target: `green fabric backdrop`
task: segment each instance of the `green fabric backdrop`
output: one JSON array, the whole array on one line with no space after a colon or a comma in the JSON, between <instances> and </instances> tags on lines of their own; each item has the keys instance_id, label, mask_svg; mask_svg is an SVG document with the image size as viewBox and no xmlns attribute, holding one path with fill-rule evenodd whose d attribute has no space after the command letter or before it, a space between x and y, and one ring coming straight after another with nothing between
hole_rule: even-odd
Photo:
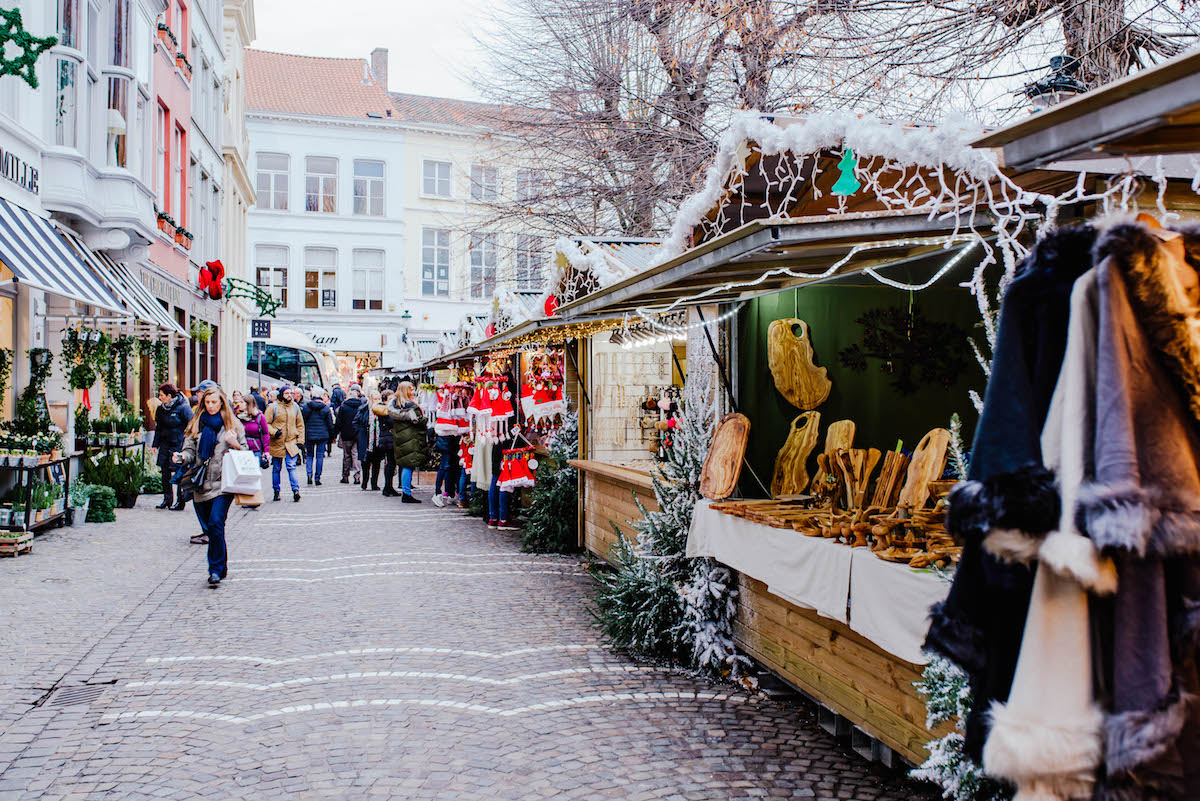
<instances>
[{"instance_id":1,"label":"green fabric backdrop","mask_svg":"<svg viewBox=\"0 0 1200 801\"><path fill-rule=\"evenodd\" d=\"M977 416L967 393L973 388L982 393L986 381L973 356L959 380L948 391L937 385L902 396L890 386L890 377L879 369L879 360L869 358L866 372L856 372L841 366L837 352L861 340L863 328L854 321L872 308L909 305L910 293L859 278L853 283L830 283L785 292L751 300L739 315L739 408L752 421L747 457L763 484L769 487L776 454L786 439L791 422L800 412L777 391L768 365L767 332L771 321L796 316L808 323L817 365L826 367L832 386L829 398L816 410L821 413L820 436L809 465L810 477L816 469L816 455L823 450L825 431L831 422L849 418L856 423L855 448L893 449L900 438L910 451L930 428L948 427L951 415L957 411L963 422L965 444L968 448ZM954 322L982 342L983 338L978 309L969 291L952 285L930 288L910 296L929 319ZM744 471L740 484L745 497L766 497L753 478Z\"/></svg>"}]
</instances>

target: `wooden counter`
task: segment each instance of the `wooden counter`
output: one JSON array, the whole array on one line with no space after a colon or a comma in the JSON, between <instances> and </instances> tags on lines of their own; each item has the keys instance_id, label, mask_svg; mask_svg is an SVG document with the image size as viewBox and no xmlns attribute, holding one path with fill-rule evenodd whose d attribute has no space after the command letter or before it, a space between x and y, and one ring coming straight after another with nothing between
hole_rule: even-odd
<instances>
[{"instance_id":1,"label":"wooden counter","mask_svg":"<svg viewBox=\"0 0 1200 801\"><path fill-rule=\"evenodd\" d=\"M573 460L569 463L579 470L580 516L579 530L582 544L587 550L601 558L611 562L610 551L617 539L613 529L615 523L626 536L632 537L635 533L628 521L642 519L642 514L634 500L634 495L648 511L658 509L649 472L639 469L590 460Z\"/></svg>"},{"instance_id":2,"label":"wooden counter","mask_svg":"<svg viewBox=\"0 0 1200 801\"><path fill-rule=\"evenodd\" d=\"M934 734L925 727L926 706L912 684L920 679L921 667L904 661L884 651L844 625L768 593L766 584L738 573L739 595L734 631L736 645L788 683L825 705L914 764L920 764L927 758L926 743L949 732L949 727Z\"/></svg>"}]
</instances>

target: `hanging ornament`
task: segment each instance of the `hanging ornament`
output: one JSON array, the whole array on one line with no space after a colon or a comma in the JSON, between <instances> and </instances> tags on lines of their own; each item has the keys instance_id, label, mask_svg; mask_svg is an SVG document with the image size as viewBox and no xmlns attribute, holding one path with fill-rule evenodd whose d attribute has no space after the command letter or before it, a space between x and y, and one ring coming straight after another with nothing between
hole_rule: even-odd
<instances>
[{"instance_id":1,"label":"hanging ornament","mask_svg":"<svg viewBox=\"0 0 1200 801\"><path fill-rule=\"evenodd\" d=\"M551 293L545 301L544 306L545 317L550 317L554 316L559 304L557 297Z\"/></svg>"},{"instance_id":2,"label":"hanging ornament","mask_svg":"<svg viewBox=\"0 0 1200 801\"><path fill-rule=\"evenodd\" d=\"M496 332L496 327L494 323L490 323L486 326L484 334L486 338L490 338L494 336Z\"/></svg>"},{"instance_id":3,"label":"hanging ornament","mask_svg":"<svg viewBox=\"0 0 1200 801\"><path fill-rule=\"evenodd\" d=\"M39 84L33 67L41 54L57 44L56 37L39 38L31 35L24 28L19 9L0 9L0 18L4 19L0 27L0 76L7 75L19 76L32 88L36 89ZM15 51L18 55L9 59L8 54Z\"/></svg>"},{"instance_id":4,"label":"hanging ornament","mask_svg":"<svg viewBox=\"0 0 1200 801\"><path fill-rule=\"evenodd\" d=\"M840 172L840 176L831 189L831 193L836 196L849 196L860 190L861 184L855 176L855 169L857 165L857 158L851 148L846 148L837 166Z\"/></svg>"}]
</instances>

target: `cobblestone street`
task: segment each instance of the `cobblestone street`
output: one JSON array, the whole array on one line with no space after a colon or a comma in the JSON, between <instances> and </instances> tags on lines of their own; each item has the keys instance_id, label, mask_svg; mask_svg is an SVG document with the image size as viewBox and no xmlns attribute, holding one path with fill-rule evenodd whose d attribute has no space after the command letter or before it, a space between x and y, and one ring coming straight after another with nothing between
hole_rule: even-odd
<instances>
[{"instance_id":1,"label":"cobblestone street","mask_svg":"<svg viewBox=\"0 0 1200 801\"><path fill-rule=\"evenodd\" d=\"M719 799L781 797L874 801L923 797L924 789L853 754L816 725L811 710L639 663L605 648L589 619L590 580L583 557L522 555L517 537L427 502L417 507L338 483L334 470L327 470L326 485L252 512L234 507L229 520L230 577L215 591L205 585L204 548L186 542L198 528L193 514L153 510L148 495L114 524L61 529L38 538L33 554L1 562L0 607L0 799L220 798L395 799ZM86 685L96 697L60 705L63 691Z\"/></svg>"}]
</instances>

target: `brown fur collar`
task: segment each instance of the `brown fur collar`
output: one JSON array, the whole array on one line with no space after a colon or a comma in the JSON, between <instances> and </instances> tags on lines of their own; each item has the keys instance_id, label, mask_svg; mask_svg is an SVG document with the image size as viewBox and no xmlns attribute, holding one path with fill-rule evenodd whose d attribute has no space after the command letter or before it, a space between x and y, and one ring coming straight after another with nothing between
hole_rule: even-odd
<instances>
[{"instance_id":1,"label":"brown fur collar","mask_svg":"<svg viewBox=\"0 0 1200 801\"><path fill-rule=\"evenodd\" d=\"M1139 223L1121 223L1106 230L1097 241L1093 255L1097 263L1108 257L1114 258L1124 276L1136 311L1144 329L1169 370L1181 381L1190 412L1196 421L1200 423L1200 287L1195 273L1200 266L1200 226L1181 226L1174 229L1183 235L1185 261L1177 262L1150 229ZM1176 272L1181 269L1189 271L1183 274Z\"/></svg>"}]
</instances>

